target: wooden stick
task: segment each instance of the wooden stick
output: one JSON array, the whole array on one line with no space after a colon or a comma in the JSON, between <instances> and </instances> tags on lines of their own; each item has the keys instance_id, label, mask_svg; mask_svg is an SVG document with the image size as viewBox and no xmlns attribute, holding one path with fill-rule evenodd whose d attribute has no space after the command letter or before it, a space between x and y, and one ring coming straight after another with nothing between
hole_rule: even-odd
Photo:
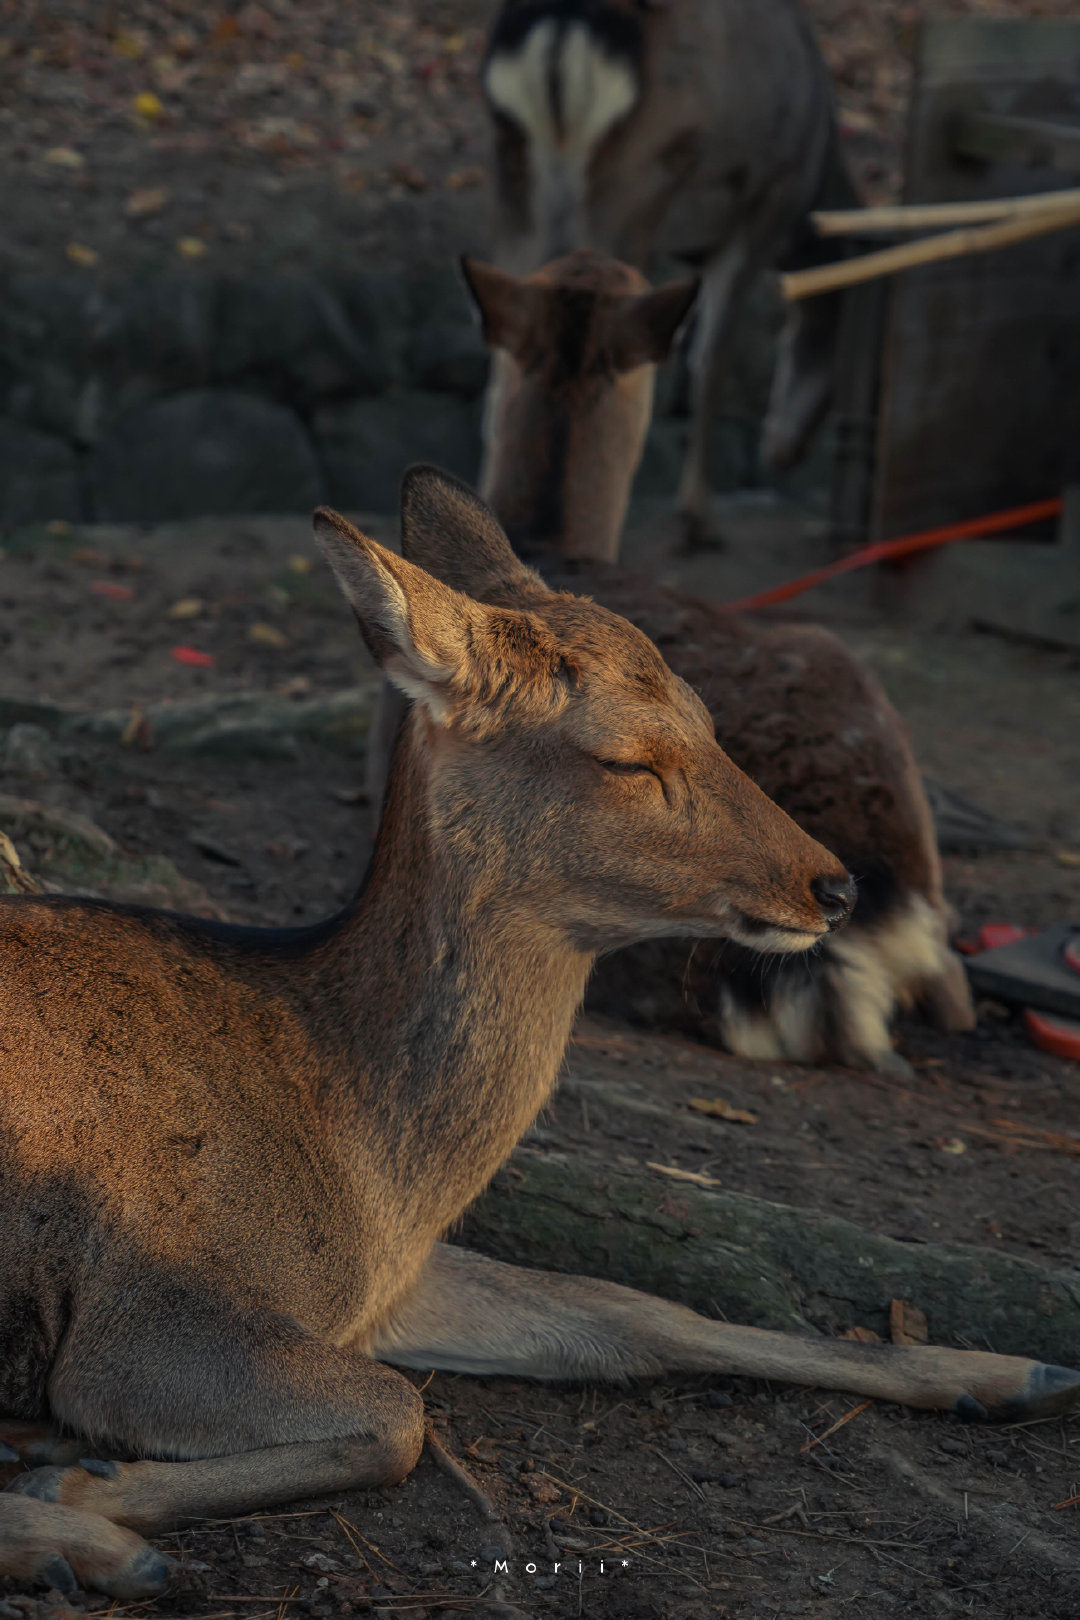
<instances>
[{"instance_id":1,"label":"wooden stick","mask_svg":"<svg viewBox=\"0 0 1080 1620\"><path fill-rule=\"evenodd\" d=\"M963 229L876 252L858 258L781 276L781 286L785 299L792 301L864 282L911 268L956 257L1000 249L1043 234L1080 225L1080 205L1067 210L1047 210L978 229Z\"/></svg>"},{"instance_id":2,"label":"wooden stick","mask_svg":"<svg viewBox=\"0 0 1080 1620\"><path fill-rule=\"evenodd\" d=\"M870 1399L865 1401L851 1409L825 1431L800 1447L800 1453L808 1452L832 1436L840 1429L874 1404L874 1400Z\"/></svg>"},{"instance_id":3,"label":"wooden stick","mask_svg":"<svg viewBox=\"0 0 1080 1620\"><path fill-rule=\"evenodd\" d=\"M861 209L814 212L810 218L820 236L860 235L962 226L1035 215L1047 210L1057 211L1080 207L1080 189L1069 189L1016 198L1007 198L961 203L883 206Z\"/></svg>"}]
</instances>

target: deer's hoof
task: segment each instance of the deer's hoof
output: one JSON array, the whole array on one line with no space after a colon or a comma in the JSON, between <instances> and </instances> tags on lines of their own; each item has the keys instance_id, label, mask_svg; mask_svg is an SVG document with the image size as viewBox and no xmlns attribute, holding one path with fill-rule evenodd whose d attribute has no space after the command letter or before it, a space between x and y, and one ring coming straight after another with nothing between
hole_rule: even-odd
<instances>
[{"instance_id":1,"label":"deer's hoof","mask_svg":"<svg viewBox=\"0 0 1080 1620\"><path fill-rule=\"evenodd\" d=\"M19 1461L19 1455L12 1447L5 1442L0 1441L0 1464L7 1464L14 1463Z\"/></svg>"},{"instance_id":2,"label":"deer's hoof","mask_svg":"<svg viewBox=\"0 0 1080 1620\"><path fill-rule=\"evenodd\" d=\"M177 1566L174 1560L158 1552L149 1545L145 1545L136 1551L121 1569L109 1577L107 1589L109 1595L128 1602L158 1595L168 1584Z\"/></svg>"},{"instance_id":3,"label":"deer's hoof","mask_svg":"<svg viewBox=\"0 0 1080 1620\"><path fill-rule=\"evenodd\" d=\"M79 1584L68 1560L58 1554L53 1554L38 1564L34 1575L38 1583L57 1590L66 1595L70 1595L77 1591Z\"/></svg>"},{"instance_id":4,"label":"deer's hoof","mask_svg":"<svg viewBox=\"0 0 1080 1620\"><path fill-rule=\"evenodd\" d=\"M85 1471L98 1477L110 1479L116 1477L119 1473L119 1466L115 1461L93 1458L78 1458L78 1466Z\"/></svg>"},{"instance_id":5,"label":"deer's hoof","mask_svg":"<svg viewBox=\"0 0 1080 1620\"><path fill-rule=\"evenodd\" d=\"M60 1488L66 1470L55 1466L32 1469L18 1476L7 1485L7 1491L49 1503L56 1503L59 1499Z\"/></svg>"},{"instance_id":6,"label":"deer's hoof","mask_svg":"<svg viewBox=\"0 0 1080 1620\"><path fill-rule=\"evenodd\" d=\"M1037 1363L1032 1369L1019 1395L1012 1400L1005 1402L993 1415L998 1421L1013 1421L1047 1417L1071 1410L1080 1403L1080 1371L1053 1364Z\"/></svg>"}]
</instances>

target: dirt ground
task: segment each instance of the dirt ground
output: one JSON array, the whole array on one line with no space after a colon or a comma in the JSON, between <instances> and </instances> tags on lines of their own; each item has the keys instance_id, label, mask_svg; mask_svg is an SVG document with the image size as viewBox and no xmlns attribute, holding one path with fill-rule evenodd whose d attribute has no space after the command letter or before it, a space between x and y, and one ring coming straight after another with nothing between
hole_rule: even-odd
<instances>
[{"instance_id":1,"label":"dirt ground","mask_svg":"<svg viewBox=\"0 0 1080 1620\"><path fill-rule=\"evenodd\" d=\"M677 1380L613 1391L437 1376L424 1389L436 1431L489 1497L513 1542L508 1575L494 1575L502 1535L428 1455L396 1491L353 1494L161 1538L183 1563L179 1585L160 1603L121 1609L89 1597L77 1603L100 1613L257 1619L288 1615L496 1613L508 1601L526 1615L617 1620L711 1616L976 1615L986 1620L1073 1620L1080 1611L1079 1507L1061 1506L1080 1492L1080 1426L1062 1420L985 1430L876 1403L810 1450L807 1445L860 1402L734 1380ZM219 913L271 923L314 918L345 899L360 877L368 846L361 804L362 746L335 751L300 737L290 757L174 750L146 724L130 726L127 741L56 731L53 705L139 717L242 693L298 704L370 681L354 628L299 519L213 520L162 530L27 531L9 537L0 564L1 721L19 721L0 743L0 792L91 818L132 860L164 854ZM916 1076L907 1086L847 1072L741 1062L681 1040L583 1019L563 1087L530 1143L704 1172L730 1188L843 1215L871 1230L906 1240L991 1244L1063 1270L1076 1267L1080 1156L1048 1145L1055 1135L1080 1139L1080 1070L1035 1051L1008 1010L988 1004L973 1035L945 1039L913 1024L900 1037ZM835 614L838 629L874 663L911 723L922 764L938 780L1026 829L1032 849L949 859L949 883L963 933L992 918L1033 924L1080 913L1079 706L1076 657L990 637L884 629L850 609ZM668 578L693 569L695 586L723 594L724 559L663 557L671 532L653 528L646 540ZM757 1116L752 1126L701 1118L688 1103L717 1096ZM64 884L64 860L43 836L22 849L25 861ZM175 661L178 645L215 660L200 667ZM29 1595L0 1594L24 1615L36 1612Z\"/></svg>"},{"instance_id":2,"label":"dirt ground","mask_svg":"<svg viewBox=\"0 0 1080 1620\"><path fill-rule=\"evenodd\" d=\"M475 73L495 0L403 0L347 6L332 0L258 0L202 6L191 0L0 0L0 270L40 272L74 266L107 281L165 263L242 271L253 266L335 262L339 267L396 268L486 249L488 240L487 131ZM808 8L835 80L840 124L855 177L867 202L890 200L897 193L916 29L924 14L1068 17L1074 0L809 0Z\"/></svg>"}]
</instances>

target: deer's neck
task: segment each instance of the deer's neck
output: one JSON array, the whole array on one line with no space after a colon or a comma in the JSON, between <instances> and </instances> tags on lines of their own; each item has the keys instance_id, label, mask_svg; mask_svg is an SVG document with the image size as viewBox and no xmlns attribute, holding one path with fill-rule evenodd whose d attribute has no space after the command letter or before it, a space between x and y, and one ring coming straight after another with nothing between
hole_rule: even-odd
<instances>
[{"instance_id":1,"label":"deer's neck","mask_svg":"<svg viewBox=\"0 0 1080 1620\"><path fill-rule=\"evenodd\" d=\"M476 1196L530 1125L553 1088L593 959L539 919L533 908L504 889L486 851L472 848L459 831L455 849L434 837L429 819L425 755L411 740L418 719L409 716L395 753L380 837L367 886L333 947L335 994L347 1027L334 1113L353 1123L361 1162L378 1155L381 1174L398 1174L399 1188L415 1220L441 1230Z\"/></svg>"}]
</instances>

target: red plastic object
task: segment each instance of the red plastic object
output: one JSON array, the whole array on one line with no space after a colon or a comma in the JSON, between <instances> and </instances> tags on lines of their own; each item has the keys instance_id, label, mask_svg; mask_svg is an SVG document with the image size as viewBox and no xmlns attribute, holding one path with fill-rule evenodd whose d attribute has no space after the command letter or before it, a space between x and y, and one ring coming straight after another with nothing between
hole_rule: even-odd
<instances>
[{"instance_id":1,"label":"red plastic object","mask_svg":"<svg viewBox=\"0 0 1080 1620\"><path fill-rule=\"evenodd\" d=\"M1030 927L1019 927L1006 923L994 923L981 926L975 941L959 941L956 946L957 950L964 955L974 955L1015 943L1026 937L1034 934L1039 931Z\"/></svg>"},{"instance_id":2,"label":"red plastic object","mask_svg":"<svg viewBox=\"0 0 1080 1620\"><path fill-rule=\"evenodd\" d=\"M1080 1021L1026 1009L1024 1014L1025 1026L1029 1036L1036 1046L1055 1055L1080 1061Z\"/></svg>"},{"instance_id":3,"label":"red plastic object","mask_svg":"<svg viewBox=\"0 0 1080 1620\"><path fill-rule=\"evenodd\" d=\"M1066 963L1073 971L1080 973L1080 936L1077 940L1066 945L1063 952Z\"/></svg>"},{"instance_id":4,"label":"red plastic object","mask_svg":"<svg viewBox=\"0 0 1080 1620\"><path fill-rule=\"evenodd\" d=\"M174 645L170 650L171 657L177 662L187 666L205 668L213 667L216 661L213 655L201 651L188 645Z\"/></svg>"},{"instance_id":5,"label":"red plastic object","mask_svg":"<svg viewBox=\"0 0 1080 1620\"><path fill-rule=\"evenodd\" d=\"M131 587L110 581L99 580L93 582L91 586L92 594L119 602L128 602L134 599L134 592Z\"/></svg>"}]
</instances>

